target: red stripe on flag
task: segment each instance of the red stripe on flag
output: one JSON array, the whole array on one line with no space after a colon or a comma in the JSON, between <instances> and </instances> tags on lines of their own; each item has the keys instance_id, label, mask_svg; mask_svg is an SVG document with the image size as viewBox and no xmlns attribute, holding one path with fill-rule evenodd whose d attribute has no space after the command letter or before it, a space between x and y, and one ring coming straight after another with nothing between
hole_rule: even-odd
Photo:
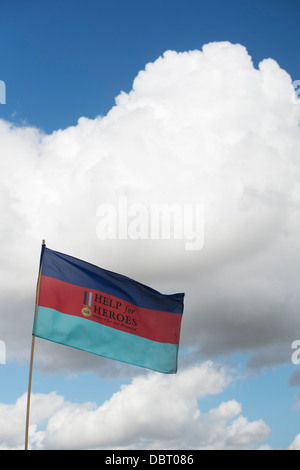
<instances>
[{"instance_id":1,"label":"red stripe on flag","mask_svg":"<svg viewBox=\"0 0 300 470\"><path fill-rule=\"evenodd\" d=\"M163 312L139 307L124 300L102 292L84 287L78 286L47 276L41 276L39 301L39 305L57 310L64 314L72 315L84 318L89 321L94 321L109 327L152 340L164 343L179 344L180 327L182 315L177 313ZM87 290L92 293L92 305L89 307L83 305L84 293Z\"/></svg>"}]
</instances>

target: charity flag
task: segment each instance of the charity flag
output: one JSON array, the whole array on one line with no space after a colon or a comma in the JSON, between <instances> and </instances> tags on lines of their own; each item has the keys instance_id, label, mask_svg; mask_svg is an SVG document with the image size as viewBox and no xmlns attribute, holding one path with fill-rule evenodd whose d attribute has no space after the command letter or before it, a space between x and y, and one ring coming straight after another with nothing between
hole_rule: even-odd
<instances>
[{"instance_id":1,"label":"charity flag","mask_svg":"<svg viewBox=\"0 0 300 470\"><path fill-rule=\"evenodd\" d=\"M164 373L177 373L177 361L184 294L165 295L128 277L109 271L68 255L50 249L42 245L38 295L33 328L33 334L38 337L102 356Z\"/></svg>"}]
</instances>

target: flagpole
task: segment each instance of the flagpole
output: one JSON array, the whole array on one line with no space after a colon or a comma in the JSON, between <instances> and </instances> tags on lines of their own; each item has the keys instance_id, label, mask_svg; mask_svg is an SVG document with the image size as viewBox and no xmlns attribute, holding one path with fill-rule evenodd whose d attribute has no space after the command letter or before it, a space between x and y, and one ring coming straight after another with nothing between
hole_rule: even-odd
<instances>
[{"instance_id":1,"label":"flagpole","mask_svg":"<svg viewBox=\"0 0 300 470\"><path fill-rule=\"evenodd\" d=\"M29 379L28 382L27 404L26 415L25 440L25 450L28 450L28 444L29 424L30 401L31 395L31 386L32 378L33 360L34 354L35 338L35 334L32 334L31 352L30 357ZM42 260L41 260L39 272L37 285L36 300L36 313L34 322L35 320L36 322L36 317L38 309L39 294L40 286L40 282L42 266ZM42 240L42 249L45 244L45 240Z\"/></svg>"}]
</instances>

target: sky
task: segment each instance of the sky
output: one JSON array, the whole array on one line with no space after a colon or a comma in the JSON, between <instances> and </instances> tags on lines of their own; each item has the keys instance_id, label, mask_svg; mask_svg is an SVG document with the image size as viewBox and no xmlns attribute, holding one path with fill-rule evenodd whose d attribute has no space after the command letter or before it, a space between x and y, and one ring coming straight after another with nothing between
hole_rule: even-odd
<instances>
[{"instance_id":1,"label":"sky","mask_svg":"<svg viewBox=\"0 0 300 470\"><path fill-rule=\"evenodd\" d=\"M1 50L0 73L0 181L1 240L0 263L1 292L0 327L0 449L23 449L31 337L41 241L45 238L47 246L140 281L164 293L185 292L177 374L165 375L83 352L37 338L35 345L29 435L30 449L300 449L300 366L291 357L300 358L292 344L300 339L299 294L299 209L300 92L299 39L300 2L296 1L262 0L110 1L21 2L1 2L0 32ZM202 207L205 215L195 227L201 231L200 248L187 250L186 239L139 237L101 237L103 207L110 207L118 217L124 216L120 202L126 200L128 206L150 211L153 204Z\"/></svg>"}]
</instances>

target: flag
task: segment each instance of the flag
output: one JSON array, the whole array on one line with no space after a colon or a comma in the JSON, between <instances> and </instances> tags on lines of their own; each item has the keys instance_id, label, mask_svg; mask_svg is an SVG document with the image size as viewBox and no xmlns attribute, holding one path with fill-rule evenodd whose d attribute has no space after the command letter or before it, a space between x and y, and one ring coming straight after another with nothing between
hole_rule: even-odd
<instances>
[{"instance_id":1,"label":"flag","mask_svg":"<svg viewBox=\"0 0 300 470\"><path fill-rule=\"evenodd\" d=\"M41 257L38 296L32 334L38 337L105 357L164 373L176 373L181 322L183 311L183 293L166 295L123 275L112 272L76 258L50 249L43 245Z\"/></svg>"}]
</instances>

